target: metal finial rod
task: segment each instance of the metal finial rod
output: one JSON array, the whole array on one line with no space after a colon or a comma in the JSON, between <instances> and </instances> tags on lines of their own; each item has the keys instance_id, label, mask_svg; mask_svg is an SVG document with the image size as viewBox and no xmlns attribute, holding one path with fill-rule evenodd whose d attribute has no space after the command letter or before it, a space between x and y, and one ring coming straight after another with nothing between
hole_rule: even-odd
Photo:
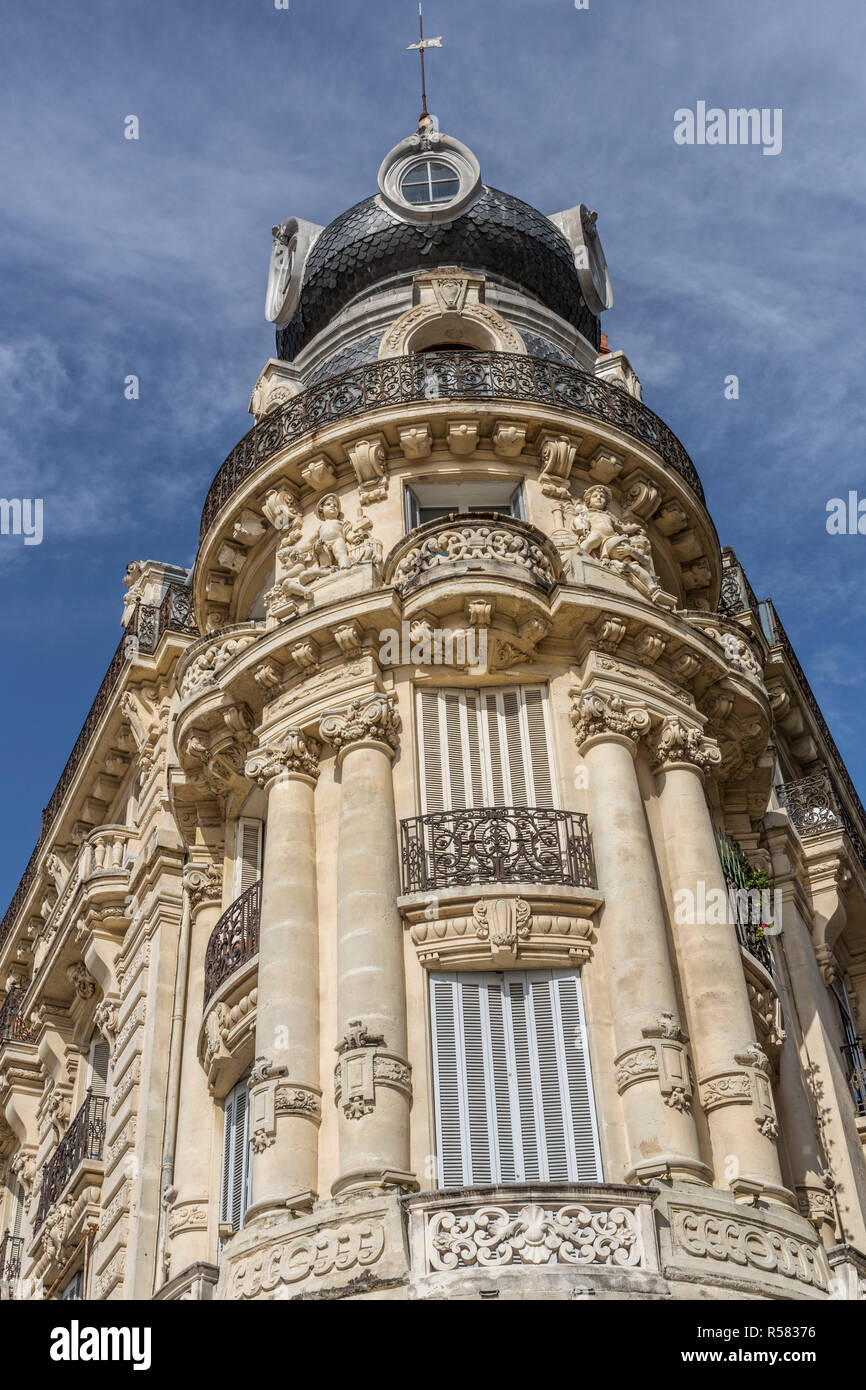
<instances>
[{"instance_id":1,"label":"metal finial rod","mask_svg":"<svg viewBox=\"0 0 866 1390\"><path fill-rule=\"evenodd\" d=\"M419 2L419 43L411 45L407 51L419 51L421 67L422 101L421 121L429 117L426 83L425 51L429 48L442 48L442 38L425 39L423 25L423 5Z\"/></svg>"}]
</instances>

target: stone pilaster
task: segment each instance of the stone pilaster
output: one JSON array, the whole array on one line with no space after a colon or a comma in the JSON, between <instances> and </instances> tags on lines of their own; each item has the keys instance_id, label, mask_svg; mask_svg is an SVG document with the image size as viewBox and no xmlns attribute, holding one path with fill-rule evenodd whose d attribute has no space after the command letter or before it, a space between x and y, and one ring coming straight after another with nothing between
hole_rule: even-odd
<instances>
[{"instance_id":1,"label":"stone pilaster","mask_svg":"<svg viewBox=\"0 0 866 1390\"><path fill-rule=\"evenodd\" d=\"M396 904L400 889L395 810L391 763L398 747L400 722L393 697L377 694L355 702L346 710L323 717L320 736L336 749L342 789L338 842L338 994L339 1028L335 1097L339 1112L340 1174L331 1190L336 1194L386 1186L416 1186L408 1171L411 1072L407 1058L407 1031L401 919Z\"/></svg>"},{"instance_id":2,"label":"stone pilaster","mask_svg":"<svg viewBox=\"0 0 866 1390\"><path fill-rule=\"evenodd\" d=\"M222 871L216 864L191 862L183 870L183 887L190 918L189 957L180 1082L177 1136L172 1187L166 1194L167 1220L172 1278L193 1263L212 1261L216 1250L212 1247L210 1189L211 1181L210 1162L215 1110L204 1072L198 1060L198 1043L202 1020L206 953L212 932L220 916L222 893Z\"/></svg>"},{"instance_id":3,"label":"stone pilaster","mask_svg":"<svg viewBox=\"0 0 866 1390\"><path fill-rule=\"evenodd\" d=\"M616 1041L616 1086L622 1098L631 1157L630 1178L647 1179L660 1174L689 1182L707 1182L711 1174L703 1163L692 1108L692 1080L685 1036L679 1025L676 992L667 939L665 919L645 813L635 767L636 744L650 726L649 714L614 695L591 692L578 697L571 712L576 738L588 772L590 820L599 886L605 899L601 923L610 967L609 980Z\"/></svg>"},{"instance_id":4,"label":"stone pilaster","mask_svg":"<svg viewBox=\"0 0 866 1390\"><path fill-rule=\"evenodd\" d=\"M653 738L653 761L658 776L660 813L671 889L675 905L672 927L697 1072L700 1103L708 1117L717 1186L728 1185L738 1194L754 1196L757 1191L767 1200L793 1206L793 1196L783 1188L776 1142L778 1134L768 1060L757 1043L736 930L725 910L703 910L702 904L727 904L727 889L704 787L704 775L721 764L721 753L700 729L675 716L666 720Z\"/></svg>"},{"instance_id":5,"label":"stone pilaster","mask_svg":"<svg viewBox=\"0 0 866 1390\"><path fill-rule=\"evenodd\" d=\"M262 890L256 1034L256 1063L250 1079L250 1131L253 1151L251 1220L274 1208L305 1209L316 1199L318 1182L318 1132L321 1121L321 1089L319 1083L319 994L317 865L314 802L319 770L319 743L298 729L290 729L269 745L249 755L246 773L267 791L268 803Z\"/></svg>"}]
</instances>

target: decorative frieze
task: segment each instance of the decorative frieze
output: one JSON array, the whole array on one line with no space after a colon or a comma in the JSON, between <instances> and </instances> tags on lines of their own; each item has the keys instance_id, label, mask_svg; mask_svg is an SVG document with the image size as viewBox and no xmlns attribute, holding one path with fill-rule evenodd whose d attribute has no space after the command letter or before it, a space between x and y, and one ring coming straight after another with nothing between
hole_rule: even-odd
<instances>
[{"instance_id":1,"label":"decorative frieze","mask_svg":"<svg viewBox=\"0 0 866 1390\"><path fill-rule=\"evenodd\" d=\"M330 1227L314 1228L270 1246L265 1257L258 1251L239 1259L232 1269L227 1294L230 1299L247 1300L275 1296L281 1287L298 1285L305 1280L326 1281L330 1275L338 1274L344 1284L378 1265L386 1251L385 1227L381 1219L371 1217Z\"/></svg>"},{"instance_id":2,"label":"decorative frieze","mask_svg":"<svg viewBox=\"0 0 866 1390\"><path fill-rule=\"evenodd\" d=\"M426 1234L426 1273L477 1268L487 1270L518 1264L536 1265L602 1266L635 1269L645 1267L644 1244L637 1214L626 1206L591 1206L578 1203L549 1208L533 1201L517 1209L494 1205L479 1205L476 1209L438 1210L428 1220Z\"/></svg>"},{"instance_id":3,"label":"decorative frieze","mask_svg":"<svg viewBox=\"0 0 866 1390\"><path fill-rule=\"evenodd\" d=\"M723 1216L676 1207L671 1208L672 1243L674 1255L681 1251L698 1260L707 1260L756 1271L761 1275L779 1275L822 1291L826 1290L828 1280L825 1260L819 1247L813 1247L780 1230Z\"/></svg>"},{"instance_id":4,"label":"decorative frieze","mask_svg":"<svg viewBox=\"0 0 866 1390\"><path fill-rule=\"evenodd\" d=\"M502 519L493 521L478 517L459 517L454 520L435 521L412 533L413 538L397 547L390 558L386 579L404 593L453 571L479 571L489 576L510 571L514 577L549 592L559 579L560 569L541 534L521 523Z\"/></svg>"}]
</instances>

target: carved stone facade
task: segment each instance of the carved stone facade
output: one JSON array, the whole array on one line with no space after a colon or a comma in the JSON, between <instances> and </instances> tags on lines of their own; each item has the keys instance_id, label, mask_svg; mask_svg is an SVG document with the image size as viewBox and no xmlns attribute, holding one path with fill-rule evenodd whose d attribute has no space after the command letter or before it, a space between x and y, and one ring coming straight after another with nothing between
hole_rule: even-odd
<instances>
[{"instance_id":1,"label":"carved stone facade","mask_svg":"<svg viewBox=\"0 0 866 1390\"><path fill-rule=\"evenodd\" d=\"M283 356L270 360L254 391L255 428L219 470L206 505L194 570L137 563L128 570L124 640L44 819L41 843L0 929L0 1236L22 1203L24 1278L41 1278L52 1299L87 1267L87 1297L100 1299L863 1298L866 1285L866 1068L858 1020L866 1016L866 817L773 606L758 603L732 552L721 552L692 460L642 399L638 380L622 353L597 353L600 292L574 263L575 218L546 219L485 186L468 151L425 127L393 159L451 149L475 238L466 265L441 263L444 226L392 206L383 230L379 204L352 210L364 233L280 223L271 298ZM506 213L549 291L529 291L498 230ZM440 660L442 634L483 639L485 660ZM360 287L343 303L345 274L329 261L332 235L343 237ZM290 250L296 236L304 264L334 284L315 306ZM462 212L446 230L452 248L466 232ZM398 260L417 231L419 264Z\"/></svg>"}]
</instances>

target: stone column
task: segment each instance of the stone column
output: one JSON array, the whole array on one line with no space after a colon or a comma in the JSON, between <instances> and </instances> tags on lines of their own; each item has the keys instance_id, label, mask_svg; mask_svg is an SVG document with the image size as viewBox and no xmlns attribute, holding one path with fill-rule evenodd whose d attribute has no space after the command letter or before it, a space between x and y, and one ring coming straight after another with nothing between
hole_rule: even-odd
<instances>
[{"instance_id":1,"label":"stone column","mask_svg":"<svg viewBox=\"0 0 866 1390\"><path fill-rule=\"evenodd\" d=\"M178 1120L172 1180L171 1201L167 1215L171 1278L198 1262L213 1262L215 1251L209 1240L211 1197L211 1159L216 1110L198 1054L203 1008L206 949L221 913L222 871L212 863L189 863L183 871L183 886L191 916L189 955L178 1108Z\"/></svg>"},{"instance_id":2,"label":"stone column","mask_svg":"<svg viewBox=\"0 0 866 1390\"><path fill-rule=\"evenodd\" d=\"M673 934L698 1076L700 1102L707 1114L713 1149L716 1186L729 1185L737 1195L753 1195L759 1190L765 1199L793 1206L793 1195L783 1188L776 1144L778 1131L771 1086L769 1060L757 1043L736 930L730 919L727 888L704 787L704 774L722 761L717 746L676 716L665 720L654 741L654 763L659 777L659 802L671 891L674 897Z\"/></svg>"},{"instance_id":3,"label":"stone column","mask_svg":"<svg viewBox=\"0 0 866 1390\"><path fill-rule=\"evenodd\" d=\"M323 739L335 747L342 788L337 854L338 900L338 992L339 1034L335 1097L339 1109L340 1175L332 1187L333 1195L368 1189L417 1186L409 1168L409 1115L411 1103L411 1069L406 1058L407 1035L402 925L396 903L400 892L399 865L391 764L397 748L400 723L394 698L379 694L354 702L347 711L324 716L320 731Z\"/></svg>"},{"instance_id":4,"label":"stone column","mask_svg":"<svg viewBox=\"0 0 866 1390\"><path fill-rule=\"evenodd\" d=\"M253 1152L250 1221L275 1208L306 1209L316 1200L318 1184L318 1133L321 1122L321 1089L319 1083L319 992L317 868L314 802L319 770L320 744L297 729L291 729L270 745L249 755L246 774L266 789L268 798L261 909L255 1065L250 1080L250 1130Z\"/></svg>"},{"instance_id":5,"label":"stone column","mask_svg":"<svg viewBox=\"0 0 866 1390\"><path fill-rule=\"evenodd\" d=\"M617 697L594 692L579 697L572 714L578 746L588 771L591 830L599 887L605 898L601 930L604 934L617 1050L616 1084L623 1101L632 1165L627 1177L645 1180L658 1175L689 1182L708 1183L712 1173L701 1161L699 1140L692 1111L692 1089L685 1035L681 1030L663 908L645 813L634 762L638 738L649 728L650 716L643 710L628 707Z\"/></svg>"}]
</instances>

